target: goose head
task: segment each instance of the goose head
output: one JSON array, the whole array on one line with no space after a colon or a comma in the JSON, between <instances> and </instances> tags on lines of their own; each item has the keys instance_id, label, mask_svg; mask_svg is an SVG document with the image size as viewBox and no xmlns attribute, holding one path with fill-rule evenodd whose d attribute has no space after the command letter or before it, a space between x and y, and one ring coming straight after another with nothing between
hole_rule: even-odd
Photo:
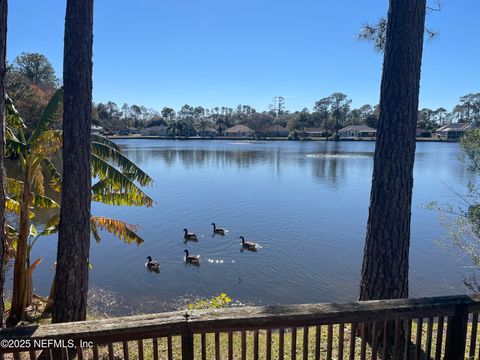
<instances>
[{"instance_id":1,"label":"goose head","mask_svg":"<svg viewBox=\"0 0 480 360\"><path fill-rule=\"evenodd\" d=\"M146 258L150 263L152 261L152 257L151 256L147 256Z\"/></svg>"},{"instance_id":2,"label":"goose head","mask_svg":"<svg viewBox=\"0 0 480 360\"><path fill-rule=\"evenodd\" d=\"M242 240L242 244L244 244L245 241L244 236L241 236L238 238Z\"/></svg>"},{"instance_id":3,"label":"goose head","mask_svg":"<svg viewBox=\"0 0 480 360\"><path fill-rule=\"evenodd\" d=\"M186 255L187 258L189 255L189 254L188 250L184 250L184 251Z\"/></svg>"}]
</instances>

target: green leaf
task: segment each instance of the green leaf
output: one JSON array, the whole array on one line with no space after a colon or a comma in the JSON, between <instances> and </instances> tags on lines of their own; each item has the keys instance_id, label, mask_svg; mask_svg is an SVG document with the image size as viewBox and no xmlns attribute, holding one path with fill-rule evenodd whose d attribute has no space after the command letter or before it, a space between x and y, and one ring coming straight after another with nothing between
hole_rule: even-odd
<instances>
[{"instance_id":1,"label":"green leaf","mask_svg":"<svg viewBox=\"0 0 480 360\"><path fill-rule=\"evenodd\" d=\"M92 201L100 202L107 205L120 206L142 206L151 207L153 204L153 200L144 194L142 193L138 193L133 191L125 193L114 192L110 193L104 193L105 189L100 189L92 187Z\"/></svg>"},{"instance_id":2,"label":"green leaf","mask_svg":"<svg viewBox=\"0 0 480 360\"><path fill-rule=\"evenodd\" d=\"M132 181L138 181L139 185L146 186L151 184L153 180L142 170L138 167L135 164L119 151L103 143L92 141L92 153L96 155L104 160L109 160L111 161L122 169L122 173L126 174Z\"/></svg>"},{"instance_id":3,"label":"green leaf","mask_svg":"<svg viewBox=\"0 0 480 360\"><path fill-rule=\"evenodd\" d=\"M23 120L16 109L11 98L7 96L6 103L7 122L7 126L9 126L16 129L22 129L26 128L26 126Z\"/></svg>"},{"instance_id":4,"label":"green leaf","mask_svg":"<svg viewBox=\"0 0 480 360\"><path fill-rule=\"evenodd\" d=\"M6 177L6 181L5 192L10 195L15 196L21 196L23 193L24 188L23 190L24 185L22 181L15 179Z\"/></svg>"},{"instance_id":5,"label":"green leaf","mask_svg":"<svg viewBox=\"0 0 480 360\"><path fill-rule=\"evenodd\" d=\"M53 234L58 232L60 216L59 212L50 218L42 231L43 232L40 232L38 236L45 236Z\"/></svg>"},{"instance_id":6,"label":"green leaf","mask_svg":"<svg viewBox=\"0 0 480 360\"><path fill-rule=\"evenodd\" d=\"M35 142L31 143L31 152L33 152L39 156L47 157L53 155L57 153L61 150L63 143L62 135L62 131L58 130L46 130L39 135Z\"/></svg>"},{"instance_id":7,"label":"green leaf","mask_svg":"<svg viewBox=\"0 0 480 360\"><path fill-rule=\"evenodd\" d=\"M45 158L44 160L43 158L43 163L48 170L50 177L50 179L49 184L52 189L57 192L60 192L61 190L62 179L60 174L57 170L54 165L49 159Z\"/></svg>"},{"instance_id":8,"label":"green leaf","mask_svg":"<svg viewBox=\"0 0 480 360\"><path fill-rule=\"evenodd\" d=\"M11 239L18 237L18 232L15 228L8 224L6 226L7 233L9 238L13 238Z\"/></svg>"},{"instance_id":9,"label":"green leaf","mask_svg":"<svg viewBox=\"0 0 480 360\"><path fill-rule=\"evenodd\" d=\"M56 91L45 108L41 118L33 132L28 140L30 144L34 142L39 138L41 134L50 129L52 125L55 121L61 109L63 102L63 88Z\"/></svg>"},{"instance_id":10,"label":"green leaf","mask_svg":"<svg viewBox=\"0 0 480 360\"><path fill-rule=\"evenodd\" d=\"M5 204L6 211L8 211L17 215L20 215L21 210L21 206L19 202L14 198L6 197ZM36 215L31 211L29 211L29 217L30 219L34 217Z\"/></svg>"},{"instance_id":11,"label":"green leaf","mask_svg":"<svg viewBox=\"0 0 480 360\"><path fill-rule=\"evenodd\" d=\"M93 216L91 218L91 229L95 229L98 236L98 229L103 230L109 232L125 242L125 243L130 244L134 243L139 245L145 241L142 238L135 233L135 232L138 227L119 220L109 218Z\"/></svg>"},{"instance_id":12,"label":"green leaf","mask_svg":"<svg viewBox=\"0 0 480 360\"><path fill-rule=\"evenodd\" d=\"M17 140L7 138L6 140L5 147L5 152L7 155L12 154L20 155L21 154L26 154L28 151L29 147L26 145Z\"/></svg>"},{"instance_id":13,"label":"green leaf","mask_svg":"<svg viewBox=\"0 0 480 360\"><path fill-rule=\"evenodd\" d=\"M60 208L59 204L49 197L36 194L32 194L32 205L34 208L41 209L49 209ZM18 201L20 199L16 197L12 198Z\"/></svg>"},{"instance_id":14,"label":"green leaf","mask_svg":"<svg viewBox=\"0 0 480 360\"><path fill-rule=\"evenodd\" d=\"M97 177L102 181L102 185L105 189L109 189L109 193L117 192L124 193L132 192L138 194L144 194L142 190L129 178L107 162L95 154L92 154L92 174ZM153 200L146 195L144 195L147 199L153 203Z\"/></svg>"},{"instance_id":15,"label":"green leaf","mask_svg":"<svg viewBox=\"0 0 480 360\"><path fill-rule=\"evenodd\" d=\"M91 232L97 243L101 242L101 239L99 235L98 229L95 222L91 221Z\"/></svg>"},{"instance_id":16,"label":"green leaf","mask_svg":"<svg viewBox=\"0 0 480 360\"><path fill-rule=\"evenodd\" d=\"M117 144L106 137L96 134L92 134L91 136L91 140L94 142L101 143L110 147L118 151L120 151L120 147Z\"/></svg>"},{"instance_id":17,"label":"green leaf","mask_svg":"<svg viewBox=\"0 0 480 360\"><path fill-rule=\"evenodd\" d=\"M38 235L38 231L34 225L35 224L31 224L30 227L29 235L32 236L36 236Z\"/></svg>"},{"instance_id":18,"label":"green leaf","mask_svg":"<svg viewBox=\"0 0 480 360\"><path fill-rule=\"evenodd\" d=\"M45 226L46 228L53 227L57 226L58 227L60 220L60 215L61 214L57 213L50 218Z\"/></svg>"},{"instance_id":19,"label":"green leaf","mask_svg":"<svg viewBox=\"0 0 480 360\"><path fill-rule=\"evenodd\" d=\"M20 203L17 201L9 197L6 197L5 204L5 206L6 210L15 214L20 215Z\"/></svg>"}]
</instances>

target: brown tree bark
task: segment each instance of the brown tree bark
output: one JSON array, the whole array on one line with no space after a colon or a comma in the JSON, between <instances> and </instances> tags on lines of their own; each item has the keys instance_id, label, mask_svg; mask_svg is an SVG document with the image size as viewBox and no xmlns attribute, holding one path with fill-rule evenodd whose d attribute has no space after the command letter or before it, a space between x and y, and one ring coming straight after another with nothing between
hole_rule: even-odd
<instances>
[{"instance_id":1,"label":"brown tree bark","mask_svg":"<svg viewBox=\"0 0 480 360\"><path fill-rule=\"evenodd\" d=\"M25 309L27 305L27 254L28 238L30 230L29 211L32 200L32 196L30 190L31 187L28 174L30 168L25 168L25 175L23 180L24 184L20 213L20 224L14 266L13 291L12 298L12 304L8 321L8 326L13 326L19 321L25 319Z\"/></svg>"},{"instance_id":2,"label":"brown tree bark","mask_svg":"<svg viewBox=\"0 0 480 360\"><path fill-rule=\"evenodd\" d=\"M63 174L61 208L55 283L55 297L52 317L53 323L84 320L86 316L89 262L90 234L91 170L91 121L92 99L92 55L93 33L93 0L67 0L65 23L63 80L64 84L63 143Z\"/></svg>"},{"instance_id":3,"label":"brown tree bark","mask_svg":"<svg viewBox=\"0 0 480 360\"><path fill-rule=\"evenodd\" d=\"M419 88L426 4L426 0L390 0L380 99L380 114L376 144L368 221L360 285L360 300L403 298L408 297L408 282L411 208L413 181L413 170L415 150L415 136L418 108Z\"/></svg>"},{"instance_id":4,"label":"brown tree bark","mask_svg":"<svg viewBox=\"0 0 480 360\"><path fill-rule=\"evenodd\" d=\"M0 0L0 328L2 328L4 324L3 313L4 315L4 284L5 280L4 275L4 267L6 259L6 244L5 221L5 165L4 161L5 135L6 109L5 110L6 87L6 48L7 20L8 4L7 0Z\"/></svg>"}]
</instances>

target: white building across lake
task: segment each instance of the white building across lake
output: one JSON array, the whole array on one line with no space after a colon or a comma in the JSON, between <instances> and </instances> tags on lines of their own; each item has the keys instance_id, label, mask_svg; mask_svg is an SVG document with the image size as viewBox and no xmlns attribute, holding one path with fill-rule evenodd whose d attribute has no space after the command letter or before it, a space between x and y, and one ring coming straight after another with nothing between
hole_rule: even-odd
<instances>
[{"instance_id":1,"label":"white building across lake","mask_svg":"<svg viewBox=\"0 0 480 360\"><path fill-rule=\"evenodd\" d=\"M224 132L226 136L237 137L253 137L255 134L254 130L244 125L236 125L232 127L225 130Z\"/></svg>"},{"instance_id":2,"label":"white building across lake","mask_svg":"<svg viewBox=\"0 0 480 360\"><path fill-rule=\"evenodd\" d=\"M367 138L372 138L376 137L377 130L368 126L364 125L350 125L343 128L338 131L339 137L342 139Z\"/></svg>"},{"instance_id":3,"label":"white building across lake","mask_svg":"<svg viewBox=\"0 0 480 360\"><path fill-rule=\"evenodd\" d=\"M449 140L457 140L463 136L468 130L475 128L474 124L462 123L451 123L441 127L434 132L434 136L440 139Z\"/></svg>"}]
</instances>

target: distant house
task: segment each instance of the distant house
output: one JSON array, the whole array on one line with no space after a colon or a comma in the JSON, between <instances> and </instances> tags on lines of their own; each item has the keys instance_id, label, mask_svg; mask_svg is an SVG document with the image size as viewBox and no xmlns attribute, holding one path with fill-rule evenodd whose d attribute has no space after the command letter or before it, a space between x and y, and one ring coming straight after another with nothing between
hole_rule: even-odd
<instances>
[{"instance_id":1,"label":"distant house","mask_svg":"<svg viewBox=\"0 0 480 360\"><path fill-rule=\"evenodd\" d=\"M343 128L338 131L338 133L339 137L344 139L365 138L369 138L376 137L377 130L368 126L364 125L350 125L348 126Z\"/></svg>"},{"instance_id":2,"label":"distant house","mask_svg":"<svg viewBox=\"0 0 480 360\"><path fill-rule=\"evenodd\" d=\"M471 124L463 123L453 123L442 126L434 132L434 137L441 139L448 140L457 140L463 136L467 131L475 127Z\"/></svg>"},{"instance_id":3,"label":"distant house","mask_svg":"<svg viewBox=\"0 0 480 360\"><path fill-rule=\"evenodd\" d=\"M262 129L257 132L260 137L285 137L289 135L289 131L284 127L279 125L274 125L269 127Z\"/></svg>"},{"instance_id":4,"label":"distant house","mask_svg":"<svg viewBox=\"0 0 480 360\"><path fill-rule=\"evenodd\" d=\"M426 130L427 129L421 128L416 128L416 137L419 138L431 138L432 135L431 132Z\"/></svg>"},{"instance_id":5,"label":"distant house","mask_svg":"<svg viewBox=\"0 0 480 360\"><path fill-rule=\"evenodd\" d=\"M306 137L322 137L327 135L327 131L323 128L306 128L303 132L303 136Z\"/></svg>"},{"instance_id":6,"label":"distant house","mask_svg":"<svg viewBox=\"0 0 480 360\"><path fill-rule=\"evenodd\" d=\"M92 125L91 128L91 133L94 134L100 134L104 132L103 129L104 131L103 127L96 125Z\"/></svg>"},{"instance_id":7,"label":"distant house","mask_svg":"<svg viewBox=\"0 0 480 360\"><path fill-rule=\"evenodd\" d=\"M201 137L212 137L217 135L217 133L216 129L212 128L204 128L206 129L201 129L197 131L197 135Z\"/></svg>"},{"instance_id":8,"label":"distant house","mask_svg":"<svg viewBox=\"0 0 480 360\"><path fill-rule=\"evenodd\" d=\"M146 136L167 136L168 133L167 128L167 127L163 125L158 125L160 126L154 126L142 129L141 131L141 135Z\"/></svg>"},{"instance_id":9,"label":"distant house","mask_svg":"<svg viewBox=\"0 0 480 360\"><path fill-rule=\"evenodd\" d=\"M244 125L236 125L230 128L229 128L224 131L225 136L234 137L252 137L256 134L255 133L252 129Z\"/></svg>"}]
</instances>

